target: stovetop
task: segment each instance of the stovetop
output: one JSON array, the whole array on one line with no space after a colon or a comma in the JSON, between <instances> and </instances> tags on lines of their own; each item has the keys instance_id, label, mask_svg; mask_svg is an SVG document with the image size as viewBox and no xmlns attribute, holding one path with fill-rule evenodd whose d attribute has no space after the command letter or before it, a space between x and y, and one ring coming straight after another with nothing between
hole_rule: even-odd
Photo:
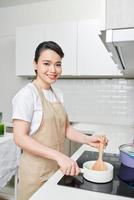
<instances>
[{"instance_id":1,"label":"stovetop","mask_svg":"<svg viewBox=\"0 0 134 200\"><path fill-rule=\"evenodd\" d=\"M77 176L71 177L73 176L66 176L66 175L62 177L58 184L59 185L70 187L87 190L98 192L111 194L113 195L117 195L121 196L134 198L134 178L131 182L124 180L122 180L121 176L123 167L119 160L119 155L117 154L108 153L104 153L103 158L104 161L111 163L114 167L114 177L112 181L107 183L95 183L88 181L85 179L84 179L82 174L81 173ZM84 151L82 155L78 158L77 162L79 167L82 168L83 163L90 160L95 160L98 158L98 154L97 152L89 151ZM134 169L131 168L131 173L134 174Z\"/></svg>"}]
</instances>

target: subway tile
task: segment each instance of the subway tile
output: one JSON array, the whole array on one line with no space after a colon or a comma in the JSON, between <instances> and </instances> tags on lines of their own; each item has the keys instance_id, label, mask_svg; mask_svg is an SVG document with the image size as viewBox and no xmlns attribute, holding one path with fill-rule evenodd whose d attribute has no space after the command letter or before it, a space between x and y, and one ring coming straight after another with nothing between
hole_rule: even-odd
<instances>
[{"instance_id":1,"label":"subway tile","mask_svg":"<svg viewBox=\"0 0 134 200\"><path fill-rule=\"evenodd\" d=\"M60 88L63 92L64 96L65 106L68 113L71 121L76 121L96 123L122 124L130 125L134 123L134 79L77 79L61 79L56 83L56 87Z\"/></svg>"}]
</instances>

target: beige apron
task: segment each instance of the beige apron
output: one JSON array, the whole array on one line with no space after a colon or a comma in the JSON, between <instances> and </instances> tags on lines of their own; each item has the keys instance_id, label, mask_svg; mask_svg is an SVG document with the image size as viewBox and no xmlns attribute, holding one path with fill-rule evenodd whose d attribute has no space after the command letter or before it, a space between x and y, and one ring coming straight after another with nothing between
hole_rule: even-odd
<instances>
[{"instance_id":1,"label":"beige apron","mask_svg":"<svg viewBox=\"0 0 134 200\"><path fill-rule=\"evenodd\" d=\"M52 103L46 100L42 91L38 86L34 84L38 92L41 99L43 111L42 121L36 133L31 136L32 137L40 143L46 146L61 152L65 151L64 150L64 144L65 134L67 122L67 115L62 105L59 101L57 102ZM54 174L54 173L58 168L57 162L49 159L36 156L25 151L23 151L22 156L20 161L19 174L18 195L18 200L28 200L37 189L39 189L42 184L49 179L50 176Z\"/></svg>"}]
</instances>

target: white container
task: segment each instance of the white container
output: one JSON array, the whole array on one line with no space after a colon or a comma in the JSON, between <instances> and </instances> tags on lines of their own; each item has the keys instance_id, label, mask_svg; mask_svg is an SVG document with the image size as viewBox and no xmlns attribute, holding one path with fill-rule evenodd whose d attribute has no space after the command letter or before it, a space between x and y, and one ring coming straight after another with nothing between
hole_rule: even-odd
<instances>
[{"instance_id":1,"label":"white container","mask_svg":"<svg viewBox=\"0 0 134 200\"><path fill-rule=\"evenodd\" d=\"M81 169L81 173L83 173L83 176L86 180L97 183L103 183L110 182L113 178L113 165L107 162L105 162L106 167L107 165L107 170L103 171L101 171L93 170L92 167L96 161L88 161L83 164L83 168Z\"/></svg>"}]
</instances>

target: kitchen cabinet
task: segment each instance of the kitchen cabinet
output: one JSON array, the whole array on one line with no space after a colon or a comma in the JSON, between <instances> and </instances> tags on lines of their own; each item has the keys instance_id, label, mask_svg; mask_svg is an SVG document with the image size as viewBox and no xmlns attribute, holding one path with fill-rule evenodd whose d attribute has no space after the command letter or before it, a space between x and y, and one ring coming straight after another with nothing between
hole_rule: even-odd
<instances>
[{"instance_id":1,"label":"kitchen cabinet","mask_svg":"<svg viewBox=\"0 0 134 200\"><path fill-rule=\"evenodd\" d=\"M106 12L105 17L106 29L112 29L125 28L129 28L134 27L134 14L133 10L134 6L134 1L132 0L105 0L105 10Z\"/></svg>"},{"instance_id":2,"label":"kitchen cabinet","mask_svg":"<svg viewBox=\"0 0 134 200\"><path fill-rule=\"evenodd\" d=\"M83 144L80 144L76 142L70 140L66 138L65 141L64 147L64 151L65 155L69 156L69 157L73 155L81 146Z\"/></svg>"},{"instance_id":3,"label":"kitchen cabinet","mask_svg":"<svg viewBox=\"0 0 134 200\"><path fill-rule=\"evenodd\" d=\"M41 25L25 27L21 27L17 28L16 33L16 75L21 76L30 76L35 75L33 65L34 53L37 46L40 42L51 40L57 42L62 48L66 56L63 59L63 71L62 75L69 76L116 76L121 75L120 71L118 70L102 42L99 36L100 32L100 20L93 20L85 20L77 22L69 22L50 24Z\"/></svg>"},{"instance_id":4,"label":"kitchen cabinet","mask_svg":"<svg viewBox=\"0 0 134 200\"><path fill-rule=\"evenodd\" d=\"M114 75L119 75L121 74L119 70L117 68L115 64L111 58L109 53L108 53L99 36L100 32L100 26L99 21L95 20L83 20L85 21L80 21L78 24L78 74L81 75L100 76L105 76L105 75L109 76Z\"/></svg>"},{"instance_id":5,"label":"kitchen cabinet","mask_svg":"<svg viewBox=\"0 0 134 200\"><path fill-rule=\"evenodd\" d=\"M134 76L134 66L133 56L134 46L134 11L133 13L134 1L132 0L103 0L103 4L102 9L104 14L102 14L103 29L102 31L101 38L108 51L111 52L112 58L113 60L121 71L124 78L133 78Z\"/></svg>"},{"instance_id":6,"label":"kitchen cabinet","mask_svg":"<svg viewBox=\"0 0 134 200\"><path fill-rule=\"evenodd\" d=\"M82 145L82 144L72 141L70 143L70 156L72 156Z\"/></svg>"},{"instance_id":7,"label":"kitchen cabinet","mask_svg":"<svg viewBox=\"0 0 134 200\"><path fill-rule=\"evenodd\" d=\"M38 44L44 41L49 40L57 42L61 47L63 50L65 55L63 59L63 74L61 75L76 75L76 48L77 24L74 22L67 22L65 23L53 24L39 25L35 26L21 27L17 28L16 33L16 75L21 76L28 76L35 75L34 70L33 64L34 54L36 48Z\"/></svg>"},{"instance_id":8,"label":"kitchen cabinet","mask_svg":"<svg viewBox=\"0 0 134 200\"><path fill-rule=\"evenodd\" d=\"M71 141L69 139L65 138L64 149L65 156L66 155L70 157L71 153Z\"/></svg>"}]
</instances>

